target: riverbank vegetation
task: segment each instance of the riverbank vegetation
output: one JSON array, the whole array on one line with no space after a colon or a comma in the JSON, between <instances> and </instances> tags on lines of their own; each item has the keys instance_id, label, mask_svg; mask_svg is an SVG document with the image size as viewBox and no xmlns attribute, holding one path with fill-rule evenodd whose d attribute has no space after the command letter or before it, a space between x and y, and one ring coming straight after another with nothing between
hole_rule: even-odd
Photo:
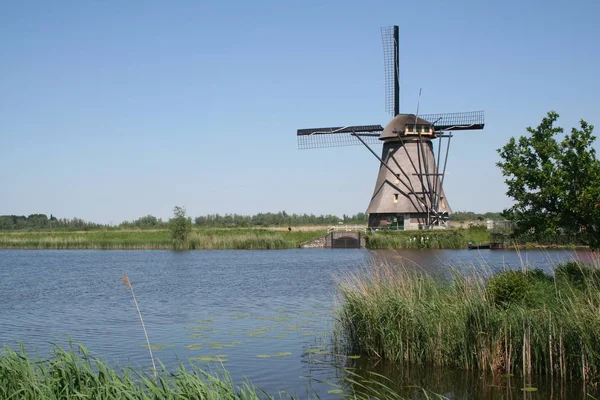
<instances>
[{"instance_id":1,"label":"riverbank vegetation","mask_svg":"<svg viewBox=\"0 0 600 400\"><path fill-rule=\"evenodd\" d=\"M31 360L24 351L18 353L6 348L0 357L0 398L5 399L35 400L42 399L66 399L85 398L110 400L115 399L213 399L273 399L251 384L235 385L226 373L212 374L196 368L189 370L181 366L174 374L163 369L157 379L140 371L129 369L118 371L112 369L100 360L92 358L84 348L80 347L78 352L56 349L52 358L48 360Z\"/></svg>"},{"instance_id":2,"label":"riverbank vegetation","mask_svg":"<svg viewBox=\"0 0 600 400\"><path fill-rule=\"evenodd\" d=\"M64 232L60 231L22 232L0 232L0 248L11 249L102 249L189 249L283 249L296 248L302 243L325 235L326 230L304 230L280 231L264 229L192 229L185 245L181 245L173 241L170 230L121 230Z\"/></svg>"},{"instance_id":3,"label":"riverbank vegetation","mask_svg":"<svg viewBox=\"0 0 600 400\"><path fill-rule=\"evenodd\" d=\"M468 276L456 272L450 281L441 281L429 276L408 271L403 268L390 265L375 265L369 271L340 278L339 287L342 302L337 322L340 341L349 353L384 359L389 361L483 370L499 373L518 373L528 376L542 374L562 379L579 378L595 384L600 378L600 263L590 266L569 262L557 268L553 276L539 270L503 271L491 276L475 271Z\"/></svg>"},{"instance_id":4,"label":"riverbank vegetation","mask_svg":"<svg viewBox=\"0 0 600 400\"><path fill-rule=\"evenodd\" d=\"M235 384L228 373L223 369L213 372L207 372L193 365L187 369L182 363L176 371L169 371L163 366L158 372L157 377L144 371L128 368L117 370L111 368L105 362L91 356L83 346L67 351L56 347L53 356L48 359L33 359L22 349L18 352L6 347L0 354L0 399L34 400L45 399L88 399L117 400L125 399L138 400L170 399L185 400L249 400L292 399L300 398L294 394L281 392L274 396L248 382L241 384ZM396 400L403 400L400 396L379 379L364 379L348 370L346 378L337 384L331 383L330 394L337 394L342 398L360 400L376 398ZM306 392L301 398L321 398L308 387ZM421 399L441 399L442 397L429 394L423 391Z\"/></svg>"},{"instance_id":5,"label":"riverbank vegetation","mask_svg":"<svg viewBox=\"0 0 600 400\"><path fill-rule=\"evenodd\" d=\"M366 238L366 246L370 249L463 249L467 248L469 242L476 243L489 242L489 232L485 227L479 226L475 226L470 228L461 228L450 230L412 231L382 231L368 232Z\"/></svg>"},{"instance_id":6,"label":"riverbank vegetation","mask_svg":"<svg viewBox=\"0 0 600 400\"><path fill-rule=\"evenodd\" d=\"M188 231L188 225L173 224L174 230L104 230L88 231L50 231L0 232L0 248L9 249L124 249L139 249L158 250L162 249L197 250L287 249L298 248L300 244L327 235L325 228L312 227L308 229L298 228L280 230L247 228L201 229L193 228ZM483 226L447 231L400 231L367 233L366 244L368 249L400 249L404 248L437 249L463 249L467 247L468 242L478 243L488 241L489 234Z\"/></svg>"}]
</instances>

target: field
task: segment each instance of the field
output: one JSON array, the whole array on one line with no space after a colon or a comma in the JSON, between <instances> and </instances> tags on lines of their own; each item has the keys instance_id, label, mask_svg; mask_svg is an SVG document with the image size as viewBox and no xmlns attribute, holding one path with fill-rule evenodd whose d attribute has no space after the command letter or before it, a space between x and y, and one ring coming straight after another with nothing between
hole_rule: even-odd
<instances>
[{"instance_id":1,"label":"field","mask_svg":"<svg viewBox=\"0 0 600 400\"><path fill-rule=\"evenodd\" d=\"M169 238L169 230L106 230L104 231L86 231L72 232L50 231L0 233L0 248L31 249L174 249L173 241ZM297 248L300 243L325 235L325 230L298 229L294 228L291 232L266 229L194 229L190 236L188 249L278 249Z\"/></svg>"},{"instance_id":2,"label":"field","mask_svg":"<svg viewBox=\"0 0 600 400\"><path fill-rule=\"evenodd\" d=\"M11 249L171 249L175 247L167 229L117 229L113 228L79 231L51 230L12 231L0 231L0 248ZM298 248L301 243L324 236L327 232L327 227L315 225L309 226L293 227L291 233L287 227L241 228L194 228L186 245L182 249L281 249ZM366 247L370 249L466 249L470 242L474 244L486 244L489 240L489 231L483 226L476 227L425 231L384 231L368 232L366 236ZM537 243L525 243L518 246L530 248L539 247ZM564 245L561 241L560 245L549 245L545 247L575 247Z\"/></svg>"}]
</instances>

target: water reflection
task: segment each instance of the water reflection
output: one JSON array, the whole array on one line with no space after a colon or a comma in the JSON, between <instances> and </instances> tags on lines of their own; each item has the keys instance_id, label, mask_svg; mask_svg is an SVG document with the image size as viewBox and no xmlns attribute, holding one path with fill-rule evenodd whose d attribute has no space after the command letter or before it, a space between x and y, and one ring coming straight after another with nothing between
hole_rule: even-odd
<instances>
[{"instance_id":1,"label":"water reflection","mask_svg":"<svg viewBox=\"0 0 600 400\"><path fill-rule=\"evenodd\" d=\"M410 399L424 399L424 392L439 394L449 399L486 399L490 400L511 399L546 399L559 400L592 398L587 396L599 394L588 392L589 388L579 382L566 382L559 380L553 380L546 376L525 380L517 376L501 374L478 373L480 372L438 368L431 366L412 366L408 365L400 366L386 363L360 359L356 360L349 359L345 366L364 379L379 382L391 387L400 394ZM378 375L386 376L385 379Z\"/></svg>"},{"instance_id":2,"label":"water reflection","mask_svg":"<svg viewBox=\"0 0 600 400\"><path fill-rule=\"evenodd\" d=\"M590 252L578 252L565 250L433 250L403 249L405 250L377 250L369 252L375 263L389 263L395 265L401 265L410 271L425 272L434 276L449 277L453 271L459 271L463 273L470 273L474 271L486 273L491 273L505 269L538 268L551 273L557 264L576 259L590 260L592 256Z\"/></svg>"}]
</instances>

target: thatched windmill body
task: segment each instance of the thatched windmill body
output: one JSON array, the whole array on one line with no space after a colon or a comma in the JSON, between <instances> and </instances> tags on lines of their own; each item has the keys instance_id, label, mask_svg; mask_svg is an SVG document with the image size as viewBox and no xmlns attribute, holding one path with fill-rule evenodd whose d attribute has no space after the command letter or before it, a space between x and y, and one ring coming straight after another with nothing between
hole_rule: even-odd
<instances>
[{"instance_id":1,"label":"thatched windmill body","mask_svg":"<svg viewBox=\"0 0 600 400\"><path fill-rule=\"evenodd\" d=\"M379 160L379 171L373 194L367 210L369 217L369 227L377 229L381 228L394 229L427 229L446 226L451 209L443 189L444 180L452 132L462 130L484 129L483 111L421 115L399 113L399 97L398 26L382 28L386 79L386 108L395 116L384 128L380 125L347 126L324 128L301 129L297 131L299 149L344 146L362 144ZM381 158L369 145L383 143ZM434 151L433 141L437 142L437 151Z\"/></svg>"}]
</instances>

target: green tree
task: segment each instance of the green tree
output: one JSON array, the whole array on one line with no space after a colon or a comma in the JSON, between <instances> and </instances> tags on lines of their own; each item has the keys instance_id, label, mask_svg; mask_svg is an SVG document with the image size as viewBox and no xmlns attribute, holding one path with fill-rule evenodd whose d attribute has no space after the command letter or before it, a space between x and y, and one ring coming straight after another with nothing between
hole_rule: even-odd
<instances>
[{"instance_id":1,"label":"green tree","mask_svg":"<svg viewBox=\"0 0 600 400\"><path fill-rule=\"evenodd\" d=\"M600 207L598 208L600 179L600 163L592 146L595 139L592 126L581 120L580 129L574 128L561 142L556 137L563 133L563 128L554 125L559 116L556 112L550 111L537 128L527 128L528 135L517 138L512 137L505 146L497 150L502 160L497 163L506 179L507 195L514 200L514 205L503 212L504 217L515 222L515 234L522 234L534 228L536 236L557 234L559 231L570 234L581 234L592 245L597 246L598 227Z\"/></svg>"},{"instance_id":2,"label":"green tree","mask_svg":"<svg viewBox=\"0 0 600 400\"><path fill-rule=\"evenodd\" d=\"M169 220L169 228L171 237L174 242L174 245L178 248L186 248L189 243L189 237L191 233L192 227L192 221L190 217L187 217L185 207L174 206L174 217Z\"/></svg>"}]
</instances>

